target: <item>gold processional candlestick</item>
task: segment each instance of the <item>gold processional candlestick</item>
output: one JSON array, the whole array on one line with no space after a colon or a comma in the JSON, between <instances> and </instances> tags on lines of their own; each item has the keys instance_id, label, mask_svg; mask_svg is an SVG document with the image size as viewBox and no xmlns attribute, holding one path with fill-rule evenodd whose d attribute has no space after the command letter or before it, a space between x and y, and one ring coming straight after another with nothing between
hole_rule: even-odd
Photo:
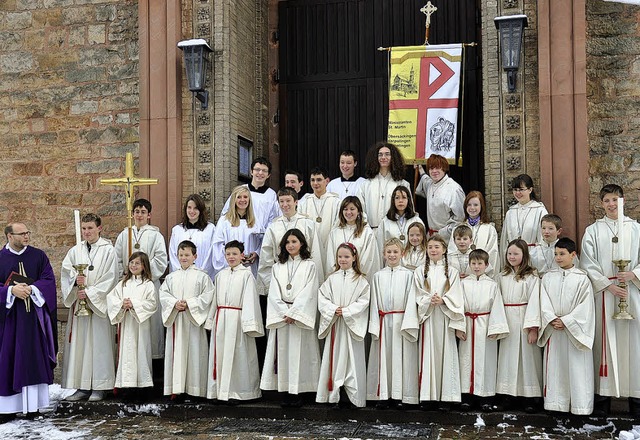
<instances>
[{"instance_id":1,"label":"gold processional candlestick","mask_svg":"<svg viewBox=\"0 0 640 440\"><path fill-rule=\"evenodd\" d=\"M435 7L429 0L426 5L419 10L426 16L425 29L425 45L429 45L429 39L431 20L431 15L437 11L437 7Z\"/></svg>"},{"instance_id":2,"label":"gold processional candlestick","mask_svg":"<svg viewBox=\"0 0 640 440\"><path fill-rule=\"evenodd\" d=\"M116 185L124 187L128 222L128 254L129 256L133 253L132 246L132 216L134 197L133 191L136 185L137 186L158 184L158 179L134 177L134 164L132 152L127 152L125 158L125 176L120 178L104 179L100 179L100 184L105 185Z\"/></svg>"},{"instance_id":3,"label":"gold processional candlestick","mask_svg":"<svg viewBox=\"0 0 640 440\"><path fill-rule=\"evenodd\" d=\"M618 306L619 311L613 315L613 319L620 320L633 320L634 316L627 311L628 306L626 298L620 298ZM614 265L616 265L619 272L624 271L630 262L630 260L617 259L619 260L613 260ZM619 282L618 286L626 290L628 286L624 280Z\"/></svg>"},{"instance_id":4,"label":"gold processional candlestick","mask_svg":"<svg viewBox=\"0 0 640 440\"><path fill-rule=\"evenodd\" d=\"M78 308L73 315L80 317L85 316L90 316L93 312L87 307L87 303L86 299L80 299L78 303ZM85 276L84 271L88 266L88 264L76 264L72 266L77 270L79 276ZM78 284L78 290L84 290L87 286L83 284Z\"/></svg>"}]
</instances>

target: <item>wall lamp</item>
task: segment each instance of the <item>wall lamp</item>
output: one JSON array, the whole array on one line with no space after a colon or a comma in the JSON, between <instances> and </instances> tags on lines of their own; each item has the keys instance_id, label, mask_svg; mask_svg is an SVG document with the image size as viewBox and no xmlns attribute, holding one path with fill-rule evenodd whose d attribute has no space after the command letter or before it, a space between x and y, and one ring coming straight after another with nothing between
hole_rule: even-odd
<instances>
[{"instance_id":1,"label":"wall lamp","mask_svg":"<svg viewBox=\"0 0 640 440\"><path fill-rule=\"evenodd\" d=\"M524 29L528 24L527 15L510 15L508 16L502 16L494 18L495 25L499 32L499 36L502 59L503 68L507 73L508 92L516 92L516 80L520 62L520 58Z\"/></svg>"},{"instance_id":2,"label":"wall lamp","mask_svg":"<svg viewBox=\"0 0 640 440\"><path fill-rule=\"evenodd\" d=\"M208 92L205 88L206 81L207 65L210 62L207 55L213 51L204 39L191 39L178 42L178 47L183 51L185 68L187 77L189 90L194 93L194 97L200 101L202 110L206 110L208 106Z\"/></svg>"}]
</instances>

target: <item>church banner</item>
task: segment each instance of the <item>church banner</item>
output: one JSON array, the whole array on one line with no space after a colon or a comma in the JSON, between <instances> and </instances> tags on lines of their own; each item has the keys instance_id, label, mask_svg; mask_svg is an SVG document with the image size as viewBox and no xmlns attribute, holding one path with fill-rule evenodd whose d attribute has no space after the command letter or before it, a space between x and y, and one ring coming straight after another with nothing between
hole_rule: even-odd
<instances>
[{"instance_id":1,"label":"church banner","mask_svg":"<svg viewBox=\"0 0 640 440\"><path fill-rule=\"evenodd\" d=\"M427 158L432 154L438 154L447 158L451 164L456 162L456 153L458 126L458 110L462 49L462 44L449 44L390 48L389 110L388 140L399 148L406 160L410 162L418 162Z\"/></svg>"}]
</instances>

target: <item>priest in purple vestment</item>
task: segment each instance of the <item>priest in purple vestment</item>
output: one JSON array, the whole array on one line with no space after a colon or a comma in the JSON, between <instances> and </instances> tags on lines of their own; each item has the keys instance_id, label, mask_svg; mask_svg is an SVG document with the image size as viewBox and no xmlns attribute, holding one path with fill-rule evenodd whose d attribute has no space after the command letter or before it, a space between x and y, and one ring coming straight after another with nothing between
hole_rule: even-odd
<instances>
[{"instance_id":1,"label":"priest in purple vestment","mask_svg":"<svg viewBox=\"0 0 640 440\"><path fill-rule=\"evenodd\" d=\"M56 327L56 307L57 303L55 277L48 258L42 250L29 246L30 232L23 223L11 223L4 230L8 243L0 252L0 414L32 413L49 405L48 385L53 382L53 371L56 365L55 331Z\"/></svg>"}]
</instances>

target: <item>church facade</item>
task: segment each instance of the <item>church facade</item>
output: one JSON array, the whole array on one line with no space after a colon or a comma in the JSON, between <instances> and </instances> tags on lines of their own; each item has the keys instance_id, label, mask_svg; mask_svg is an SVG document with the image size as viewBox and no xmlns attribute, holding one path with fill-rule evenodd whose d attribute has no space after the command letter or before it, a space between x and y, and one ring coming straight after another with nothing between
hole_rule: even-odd
<instances>
[{"instance_id":1,"label":"church facade","mask_svg":"<svg viewBox=\"0 0 640 440\"><path fill-rule=\"evenodd\" d=\"M215 216L243 173L239 150L249 148L254 156L265 155L275 164L270 185L279 187L287 140L284 114L287 95L281 80L282 57L283 25L279 20L287 7L323 7L323 0L109 0L97 1L7 0L0 12L0 150L4 158L0 173L0 221L24 221L34 233L33 244L47 251L55 268L74 241L72 211L96 212L104 218L106 238L114 239L126 223L124 195L113 188L99 185L99 178L123 175L125 153L131 150L136 158L136 175L160 179L159 185L140 189L139 195L150 198L154 206L152 220L166 235L180 219L183 199L192 192L201 194ZM604 183L620 183L627 192L627 214L638 218L640 115L640 7L601 0L477 0L461 2L473 17L480 83L476 84L482 109L480 133L482 184L492 216L498 227L511 199L510 178L528 172L539 185L538 192L548 209L565 219L565 235L577 239L594 217L600 216L598 191ZM179 40L203 37L211 47L208 87L210 95L208 108L203 110L187 89L181 51L175 46ZM508 92L494 17L526 13L528 20L515 92ZM386 3L399 10L415 10L415 22L425 23L420 1L396 0ZM379 13L366 11L366 0L341 0L345 12L354 7L376 25ZM326 163L338 162L336 152L354 145L332 145ZM441 14L448 10L452 0L431 0ZM305 30L289 28L289 38ZM304 152L305 145L287 146Z\"/></svg>"}]
</instances>

